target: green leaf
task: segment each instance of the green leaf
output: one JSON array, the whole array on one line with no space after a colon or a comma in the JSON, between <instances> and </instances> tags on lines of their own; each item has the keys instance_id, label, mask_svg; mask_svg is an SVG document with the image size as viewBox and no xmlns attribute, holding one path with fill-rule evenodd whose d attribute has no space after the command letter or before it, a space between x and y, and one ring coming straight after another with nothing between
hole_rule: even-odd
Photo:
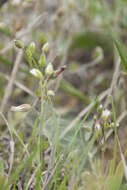
<instances>
[{"instance_id":1,"label":"green leaf","mask_svg":"<svg viewBox=\"0 0 127 190\"><path fill-rule=\"evenodd\" d=\"M4 165L1 159L0 161L0 180L4 175Z\"/></svg>"},{"instance_id":2,"label":"green leaf","mask_svg":"<svg viewBox=\"0 0 127 190\"><path fill-rule=\"evenodd\" d=\"M35 152L31 153L31 154L25 161L20 163L18 167L17 167L15 172L12 172L7 183L3 186L1 187L4 187L0 189L2 190L8 190L9 188L9 187L16 178L18 178L19 175L22 170L27 167L31 167L32 169L32 163L33 159L36 154L36 152Z\"/></svg>"},{"instance_id":3,"label":"green leaf","mask_svg":"<svg viewBox=\"0 0 127 190\"><path fill-rule=\"evenodd\" d=\"M127 58L126 53L124 48L120 42L121 41L115 40L114 42L120 56L122 64L123 67L127 74Z\"/></svg>"},{"instance_id":4,"label":"green leaf","mask_svg":"<svg viewBox=\"0 0 127 190\"><path fill-rule=\"evenodd\" d=\"M2 160L0 160L0 188L1 186L4 182L3 179L4 181L4 165Z\"/></svg>"}]
</instances>

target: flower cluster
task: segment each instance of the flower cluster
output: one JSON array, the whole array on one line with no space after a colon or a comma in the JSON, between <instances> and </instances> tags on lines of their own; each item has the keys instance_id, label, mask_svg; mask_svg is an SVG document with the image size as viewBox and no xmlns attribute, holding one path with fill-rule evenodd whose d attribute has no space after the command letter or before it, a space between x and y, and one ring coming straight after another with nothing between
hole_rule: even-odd
<instances>
[{"instance_id":1,"label":"flower cluster","mask_svg":"<svg viewBox=\"0 0 127 190\"><path fill-rule=\"evenodd\" d=\"M40 55L38 60L35 59L36 50L36 46L34 42L31 42L27 48L23 42L19 40L15 40L14 42L16 47L21 49L25 52L27 59L28 62L30 67L30 74L32 75L39 80L39 89L37 89L36 94L37 96L42 97L54 96L54 92L52 90L48 90L48 82L51 80L56 78L65 70L66 66L61 66L59 69L55 70L54 71L53 65L51 62L47 63L47 61L46 56L50 49L50 46L48 42L44 44L42 48L41 55ZM12 111L17 110L21 111L19 110L20 107L22 108L23 106L22 105L17 109L12 109Z\"/></svg>"},{"instance_id":2,"label":"flower cluster","mask_svg":"<svg viewBox=\"0 0 127 190\"><path fill-rule=\"evenodd\" d=\"M93 132L98 131L99 133L98 139L98 143L102 145L102 144L105 145L106 137L107 132L109 128L110 128L114 129L115 125L114 126L114 122L112 122L112 112L108 109L106 109L101 105L100 104L97 108L97 114L98 115L94 116L94 123Z\"/></svg>"}]
</instances>

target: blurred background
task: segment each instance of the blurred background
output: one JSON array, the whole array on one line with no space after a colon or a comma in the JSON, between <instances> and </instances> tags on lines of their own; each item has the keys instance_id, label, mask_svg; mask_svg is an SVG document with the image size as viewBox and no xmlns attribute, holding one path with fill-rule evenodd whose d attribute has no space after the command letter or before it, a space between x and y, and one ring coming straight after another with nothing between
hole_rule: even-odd
<instances>
[{"instance_id":1,"label":"blurred background","mask_svg":"<svg viewBox=\"0 0 127 190\"><path fill-rule=\"evenodd\" d=\"M29 72L29 65L24 52L20 52L15 45L14 40L20 40L24 43L26 47L33 41L36 46L36 52L34 56L35 60L38 61L44 44L48 41L50 48L47 54L47 63L51 62L55 70L65 65L67 66L66 70L55 80L51 81L50 88L55 92L55 96L53 102L56 112L60 115L61 119L62 131L69 126L69 130L73 128L77 120L80 120L87 112L88 106L99 96L100 98L99 103L104 105L105 109L111 109L111 103L108 95L113 96L117 117L123 127L119 135L123 141L122 147L126 147L126 133L127 97L127 77L121 65L117 50L112 39L118 39L123 45L126 51L127 33L127 0L37 0L0 0L0 110L6 117L9 123L17 128L19 135L23 130L26 142L32 128L34 120L37 116L36 110L39 110L40 103L36 104L35 109L24 115L24 113L14 113L10 111L11 106L17 106L23 104L34 104L37 96L38 81L33 79ZM8 139L5 122L1 120L0 128L1 140L3 144L8 146L6 142ZM88 121L83 126L82 132L86 138L84 131L85 127L90 123L94 115L96 115L96 109L90 113ZM46 132L47 137L52 136L52 122ZM113 146L112 136L108 141L112 153ZM65 142L70 140L71 133L66 137ZM110 158L110 150L109 155Z\"/></svg>"}]
</instances>

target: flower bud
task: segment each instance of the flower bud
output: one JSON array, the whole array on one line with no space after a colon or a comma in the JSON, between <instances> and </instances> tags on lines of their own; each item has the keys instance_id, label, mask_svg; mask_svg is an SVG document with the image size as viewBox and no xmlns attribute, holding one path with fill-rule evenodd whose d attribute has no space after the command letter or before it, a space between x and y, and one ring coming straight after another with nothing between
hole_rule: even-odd
<instances>
[{"instance_id":1,"label":"flower bud","mask_svg":"<svg viewBox=\"0 0 127 190\"><path fill-rule=\"evenodd\" d=\"M104 57L104 54L103 49L99 46L97 47L96 47L93 53L93 57L96 58L101 57L101 61Z\"/></svg>"},{"instance_id":2,"label":"flower bud","mask_svg":"<svg viewBox=\"0 0 127 190\"><path fill-rule=\"evenodd\" d=\"M45 54L46 53L49 51L49 43L48 42L44 44L42 48L42 50Z\"/></svg>"},{"instance_id":3,"label":"flower bud","mask_svg":"<svg viewBox=\"0 0 127 190\"><path fill-rule=\"evenodd\" d=\"M41 67L44 67L46 64L46 59L45 54L41 54L40 58L38 62Z\"/></svg>"},{"instance_id":4,"label":"flower bud","mask_svg":"<svg viewBox=\"0 0 127 190\"><path fill-rule=\"evenodd\" d=\"M46 68L45 71L45 73L47 76L51 76L53 74L54 70L53 69L53 65L50 63L49 63Z\"/></svg>"},{"instance_id":5,"label":"flower bud","mask_svg":"<svg viewBox=\"0 0 127 190\"><path fill-rule=\"evenodd\" d=\"M11 111L16 112L26 112L30 111L31 107L31 105L27 104L23 104L19 106L13 106L11 107Z\"/></svg>"},{"instance_id":6,"label":"flower bud","mask_svg":"<svg viewBox=\"0 0 127 190\"><path fill-rule=\"evenodd\" d=\"M33 42L31 42L28 48L29 48L30 52L33 53L34 53L35 49L35 43Z\"/></svg>"},{"instance_id":7,"label":"flower bud","mask_svg":"<svg viewBox=\"0 0 127 190\"><path fill-rule=\"evenodd\" d=\"M55 96L55 94L52 90L48 90L47 95L50 96Z\"/></svg>"},{"instance_id":8,"label":"flower bud","mask_svg":"<svg viewBox=\"0 0 127 190\"><path fill-rule=\"evenodd\" d=\"M33 76L42 80L43 80L43 76L41 72L37 69L33 68L34 69L30 70L30 72Z\"/></svg>"},{"instance_id":9,"label":"flower bud","mask_svg":"<svg viewBox=\"0 0 127 190\"><path fill-rule=\"evenodd\" d=\"M14 40L15 46L20 49L24 48L24 43L20 40Z\"/></svg>"}]
</instances>

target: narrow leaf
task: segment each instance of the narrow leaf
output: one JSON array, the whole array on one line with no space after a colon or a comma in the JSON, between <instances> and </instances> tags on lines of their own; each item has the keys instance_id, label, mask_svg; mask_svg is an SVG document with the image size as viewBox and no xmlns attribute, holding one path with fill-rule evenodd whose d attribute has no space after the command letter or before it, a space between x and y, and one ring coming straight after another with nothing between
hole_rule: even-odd
<instances>
[{"instance_id":1,"label":"narrow leaf","mask_svg":"<svg viewBox=\"0 0 127 190\"><path fill-rule=\"evenodd\" d=\"M115 45L118 51L119 55L121 59L122 65L124 69L126 72L127 74L127 58L125 50L121 43L117 40L115 40Z\"/></svg>"}]
</instances>

